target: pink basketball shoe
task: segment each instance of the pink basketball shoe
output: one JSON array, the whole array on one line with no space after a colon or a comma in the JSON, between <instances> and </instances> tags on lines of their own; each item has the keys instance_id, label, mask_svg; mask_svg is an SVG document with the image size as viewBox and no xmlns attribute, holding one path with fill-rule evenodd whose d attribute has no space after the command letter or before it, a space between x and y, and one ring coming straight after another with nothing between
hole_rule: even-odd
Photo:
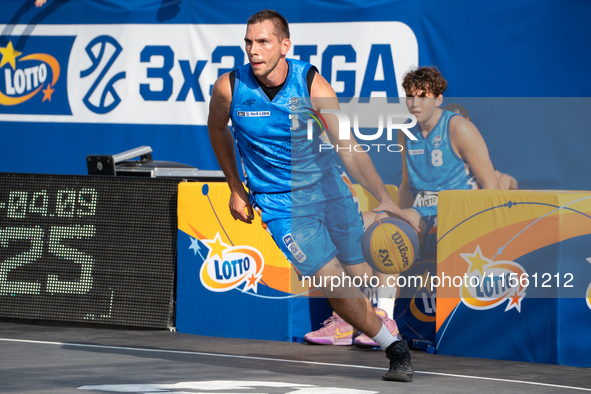
<instances>
[{"instance_id":1,"label":"pink basketball shoe","mask_svg":"<svg viewBox=\"0 0 591 394\"><path fill-rule=\"evenodd\" d=\"M323 322L323 327L318 330L309 333L304 336L304 341L311 344L330 345L351 345L356 329L344 320L335 312L333 312L332 316Z\"/></svg>"}]
</instances>

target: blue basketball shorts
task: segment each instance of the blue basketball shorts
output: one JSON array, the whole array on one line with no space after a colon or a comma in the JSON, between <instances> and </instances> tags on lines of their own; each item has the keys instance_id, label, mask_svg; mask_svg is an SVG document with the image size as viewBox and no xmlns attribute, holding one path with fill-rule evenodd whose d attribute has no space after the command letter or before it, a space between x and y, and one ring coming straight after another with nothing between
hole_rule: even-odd
<instances>
[{"instance_id":1,"label":"blue basketball shorts","mask_svg":"<svg viewBox=\"0 0 591 394\"><path fill-rule=\"evenodd\" d=\"M285 193L260 193L251 191L250 196L252 205L261 215L263 225L272 236L276 243L301 276L311 276L335 257L344 265L359 264L365 262L361 248L361 242L364 232L363 222L359 206L350 189L336 169L333 168L315 184Z\"/></svg>"},{"instance_id":2,"label":"blue basketball shorts","mask_svg":"<svg viewBox=\"0 0 591 394\"><path fill-rule=\"evenodd\" d=\"M419 252L415 259L416 262L437 258L437 206L431 206L429 207L415 207L411 208L418 212L422 220L426 223L426 227L420 240Z\"/></svg>"}]
</instances>

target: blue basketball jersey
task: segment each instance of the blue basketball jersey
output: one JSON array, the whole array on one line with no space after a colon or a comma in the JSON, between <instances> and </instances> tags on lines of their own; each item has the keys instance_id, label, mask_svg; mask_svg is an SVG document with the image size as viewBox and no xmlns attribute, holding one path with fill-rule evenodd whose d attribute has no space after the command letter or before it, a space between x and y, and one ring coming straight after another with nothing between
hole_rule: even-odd
<instances>
[{"instance_id":1,"label":"blue basketball jersey","mask_svg":"<svg viewBox=\"0 0 591 394\"><path fill-rule=\"evenodd\" d=\"M306 77L311 64L293 59L287 59L289 70L284 86L271 101L262 89L253 74L249 63L235 70L236 77L230 112L235 137L244 168L247 187L256 192L266 193L284 192L310 185L318 181L332 166L334 153L326 149L320 152L319 146L327 141L321 124L314 119L320 119L314 115L310 101ZM308 139L308 119L312 119L313 137Z\"/></svg>"},{"instance_id":2,"label":"blue basketball jersey","mask_svg":"<svg viewBox=\"0 0 591 394\"><path fill-rule=\"evenodd\" d=\"M425 139L418 124L409 130L418 140L410 140L406 135L406 160L409 178L409 186L415 201L413 206L418 207L437 206L437 192L443 190L461 189L468 190L477 188L476 182L467 165L453 150L449 133L449 125L451 118L457 114L451 111L443 110L438 122Z\"/></svg>"}]
</instances>

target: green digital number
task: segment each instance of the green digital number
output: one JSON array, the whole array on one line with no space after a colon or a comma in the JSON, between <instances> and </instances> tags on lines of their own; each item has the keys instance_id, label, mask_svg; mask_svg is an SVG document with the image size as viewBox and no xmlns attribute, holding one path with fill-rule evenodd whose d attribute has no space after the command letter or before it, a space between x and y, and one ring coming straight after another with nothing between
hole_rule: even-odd
<instances>
[{"instance_id":1,"label":"green digital number","mask_svg":"<svg viewBox=\"0 0 591 394\"><path fill-rule=\"evenodd\" d=\"M61 281L57 275L48 275L47 291L51 293L86 294L92 287L93 281L92 272L95 262L94 258L75 249L66 246L60 243L63 239L89 239L95 235L95 227L91 225L76 225L65 227L52 227L50 233L48 251L61 259L71 261L79 265L81 270L80 277L78 281Z\"/></svg>"},{"instance_id":2,"label":"green digital number","mask_svg":"<svg viewBox=\"0 0 591 394\"><path fill-rule=\"evenodd\" d=\"M25 252L17 255L0 262L0 295L31 294L39 294L41 289L41 284L37 282L32 282L8 281L8 274L9 272L23 265L36 261L43 254L43 239L44 231L39 225L32 227L16 227L0 228L0 247L9 247L9 240L26 240L30 241L30 248Z\"/></svg>"}]
</instances>

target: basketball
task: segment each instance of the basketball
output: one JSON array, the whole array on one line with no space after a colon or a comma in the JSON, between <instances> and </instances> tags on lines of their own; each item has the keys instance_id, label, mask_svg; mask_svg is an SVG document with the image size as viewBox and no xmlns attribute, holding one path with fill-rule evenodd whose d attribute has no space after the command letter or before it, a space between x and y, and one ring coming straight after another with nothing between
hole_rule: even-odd
<instances>
[{"instance_id":1,"label":"basketball","mask_svg":"<svg viewBox=\"0 0 591 394\"><path fill-rule=\"evenodd\" d=\"M419 247L419 242L417 234L409 224L400 219L391 217L379 220L371 224L366 231L362 239L362 251L367 263L374 269L385 274L394 274L403 272L409 269L412 265Z\"/></svg>"}]
</instances>

